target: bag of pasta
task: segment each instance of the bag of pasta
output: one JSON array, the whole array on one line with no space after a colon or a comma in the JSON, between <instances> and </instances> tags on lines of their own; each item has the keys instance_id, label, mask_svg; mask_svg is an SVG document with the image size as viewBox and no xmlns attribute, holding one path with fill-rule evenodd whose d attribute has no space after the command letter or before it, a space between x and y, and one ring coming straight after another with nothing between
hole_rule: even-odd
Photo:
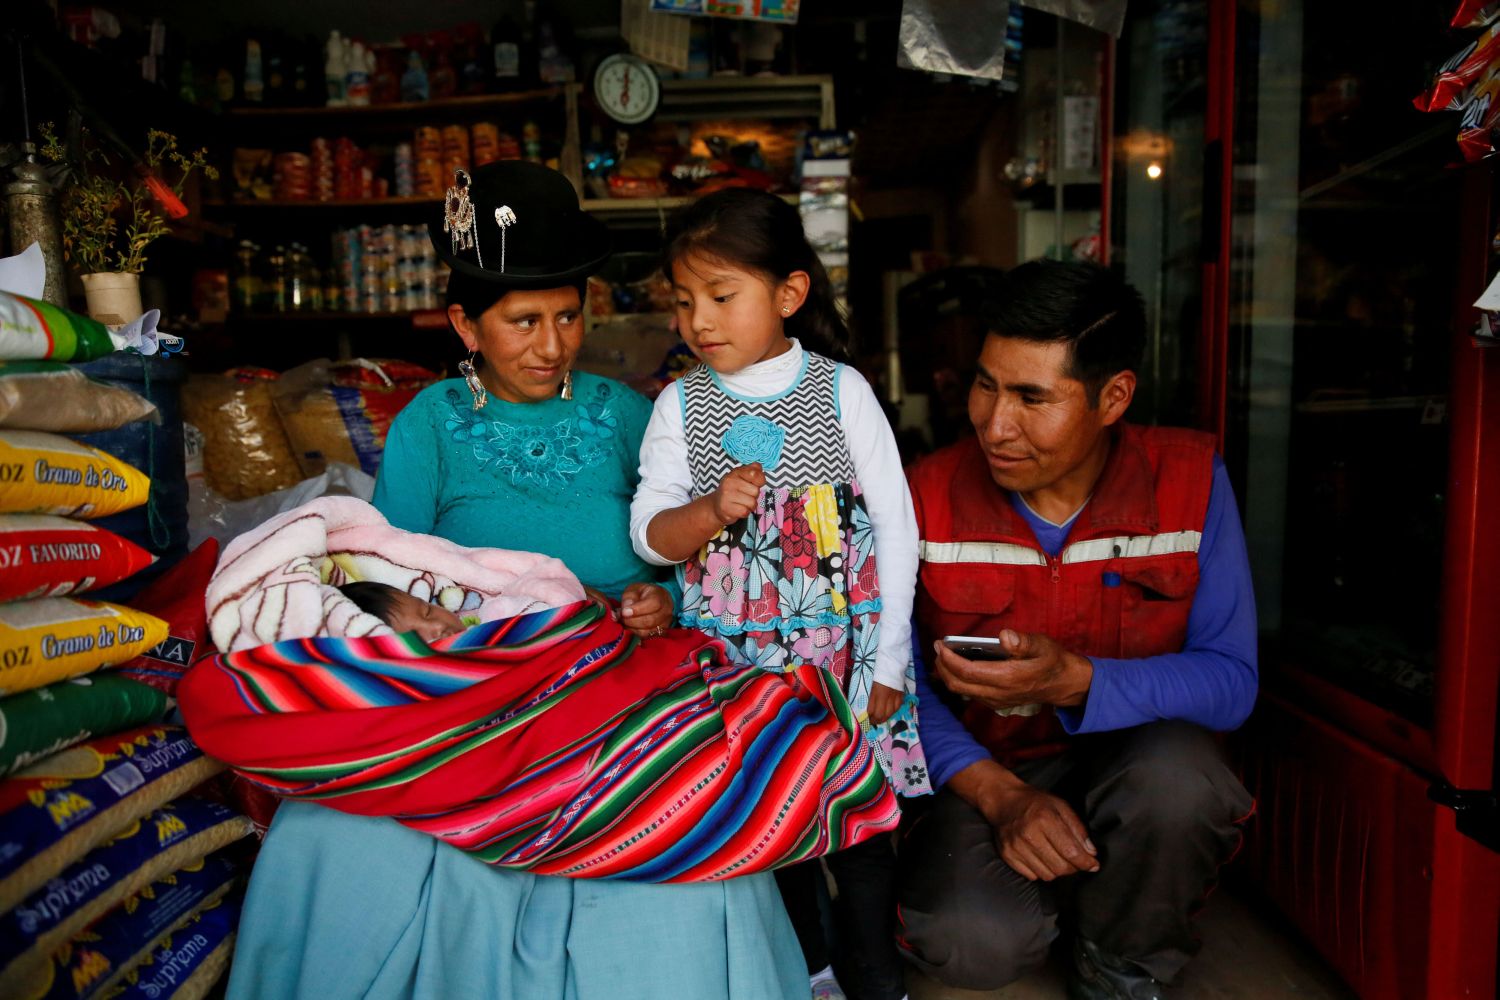
<instances>
[{"instance_id":1,"label":"bag of pasta","mask_svg":"<svg viewBox=\"0 0 1500 1000\"><path fill-rule=\"evenodd\" d=\"M300 471L272 399L272 386L279 377L275 372L258 368L237 368L220 375L195 375L183 386L182 397L184 420L202 432L204 439L203 458L208 487L230 500L240 500L261 495L291 486L301 479Z\"/></svg>"},{"instance_id":2,"label":"bag of pasta","mask_svg":"<svg viewBox=\"0 0 1500 1000\"><path fill-rule=\"evenodd\" d=\"M441 379L438 374L406 361L357 359L336 363L321 359L287 371L270 390L304 478L320 476L331 462L356 466L371 476L376 473L389 429L397 414L424 388Z\"/></svg>"}]
</instances>

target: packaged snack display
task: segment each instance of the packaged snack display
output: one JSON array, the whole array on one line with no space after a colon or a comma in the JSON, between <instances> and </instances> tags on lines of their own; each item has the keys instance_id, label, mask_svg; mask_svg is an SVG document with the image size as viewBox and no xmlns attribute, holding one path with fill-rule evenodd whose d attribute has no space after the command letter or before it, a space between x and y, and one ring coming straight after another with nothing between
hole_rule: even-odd
<instances>
[{"instance_id":1,"label":"packaged snack display","mask_svg":"<svg viewBox=\"0 0 1500 1000\"><path fill-rule=\"evenodd\" d=\"M0 699L0 777L22 770L63 749L98 735L106 735L161 720L172 703L165 693L110 671L101 671L92 675L68 680Z\"/></svg>"},{"instance_id":2,"label":"packaged snack display","mask_svg":"<svg viewBox=\"0 0 1500 1000\"><path fill-rule=\"evenodd\" d=\"M438 374L404 361L357 361L335 364L320 359L286 372L273 388L273 397L304 477L320 476L329 462L341 462L359 467L372 476L376 473L391 422L421 389L439 380Z\"/></svg>"},{"instance_id":3,"label":"packaged snack display","mask_svg":"<svg viewBox=\"0 0 1500 1000\"><path fill-rule=\"evenodd\" d=\"M133 543L97 526L53 515L0 515L0 594L0 602L41 597L58 597L116 583L153 564L155 557Z\"/></svg>"},{"instance_id":4,"label":"packaged snack display","mask_svg":"<svg viewBox=\"0 0 1500 1000\"><path fill-rule=\"evenodd\" d=\"M126 662L168 638L167 624L157 617L116 605L71 598L44 598L0 605L0 694L12 694L89 673L106 665Z\"/></svg>"},{"instance_id":5,"label":"packaged snack display","mask_svg":"<svg viewBox=\"0 0 1500 1000\"><path fill-rule=\"evenodd\" d=\"M290 486L299 480L300 471L272 401L271 384L279 377L275 372L253 368L238 368L221 375L192 376L182 391L184 420L199 429L205 438L204 456L208 486L228 499L245 499Z\"/></svg>"},{"instance_id":6,"label":"packaged snack display","mask_svg":"<svg viewBox=\"0 0 1500 1000\"><path fill-rule=\"evenodd\" d=\"M104 325L85 316L59 308L50 303L0 291L0 359L51 359L59 361L85 361L113 353L117 348Z\"/></svg>"},{"instance_id":7,"label":"packaged snack display","mask_svg":"<svg viewBox=\"0 0 1500 1000\"><path fill-rule=\"evenodd\" d=\"M1496 150L1495 135L1500 125L1500 64L1497 64L1474 90L1463 111L1458 139L1459 147L1466 160L1473 162L1490 155Z\"/></svg>"},{"instance_id":8,"label":"packaged snack display","mask_svg":"<svg viewBox=\"0 0 1500 1000\"><path fill-rule=\"evenodd\" d=\"M0 981L30 985L23 995L49 996L49 965L55 952L89 924L99 919L130 897L137 897L126 909L131 921L144 921L135 934L121 935L113 929L96 928L91 936L105 940L118 936L128 939L130 947L115 957L110 974L97 983L106 988L110 979L123 974L130 958L200 907L227 892L237 878L236 867L225 857L207 855L248 834L249 821L216 803L186 797L143 818L106 843L94 849L0 919ZM94 988L83 993L62 995L93 995ZM150 917L138 915L144 907Z\"/></svg>"},{"instance_id":9,"label":"packaged snack display","mask_svg":"<svg viewBox=\"0 0 1500 1000\"><path fill-rule=\"evenodd\" d=\"M228 969L233 952L235 935L244 898L243 890L234 890L218 902L207 905L171 934L157 941L152 952L126 976L112 1000L201 1000L215 990L216 983Z\"/></svg>"},{"instance_id":10,"label":"packaged snack display","mask_svg":"<svg viewBox=\"0 0 1500 1000\"><path fill-rule=\"evenodd\" d=\"M1470 92L1471 87L1487 73L1500 57L1500 23L1489 29L1454 56L1440 68L1431 87L1413 101L1418 110L1425 112L1463 109L1471 103L1475 95Z\"/></svg>"},{"instance_id":11,"label":"packaged snack display","mask_svg":"<svg viewBox=\"0 0 1500 1000\"><path fill-rule=\"evenodd\" d=\"M1466 28L1487 26L1500 18L1500 4L1491 0L1462 0L1451 22L1453 28Z\"/></svg>"},{"instance_id":12,"label":"packaged snack display","mask_svg":"<svg viewBox=\"0 0 1500 1000\"><path fill-rule=\"evenodd\" d=\"M0 513L32 513L97 518L129 510L147 501L151 481L141 472L103 452L53 434L34 431L0 430Z\"/></svg>"},{"instance_id":13,"label":"packaged snack display","mask_svg":"<svg viewBox=\"0 0 1500 1000\"><path fill-rule=\"evenodd\" d=\"M206 756L180 726L150 726L92 740L56 754L19 775L0 781L0 913L10 910L90 851L127 829L135 822L222 770L224 765Z\"/></svg>"},{"instance_id":14,"label":"packaged snack display","mask_svg":"<svg viewBox=\"0 0 1500 1000\"><path fill-rule=\"evenodd\" d=\"M84 372L65 363L49 361L0 361L0 427L63 433L84 433L116 429L128 423L153 417L157 414L156 406L134 392L90 379Z\"/></svg>"}]
</instances>

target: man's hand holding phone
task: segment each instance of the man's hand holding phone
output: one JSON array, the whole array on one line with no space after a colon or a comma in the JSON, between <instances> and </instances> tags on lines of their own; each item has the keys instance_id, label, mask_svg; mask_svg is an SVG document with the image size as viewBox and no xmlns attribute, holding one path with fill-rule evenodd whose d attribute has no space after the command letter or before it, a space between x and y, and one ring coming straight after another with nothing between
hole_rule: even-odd
<instances>
[{"instance_id":1,"label":"man's hand holding phone","mask_svg":"<svg viewBox=\"0 0 1500 1000\"><path fill-rule=\"evenodd\" d=\"M955 694L982 701L1001 714L1034 714L1040 704L1073 707L1084 704L1092 678L1092 664L1088 658L1066 650L1049 637L1035 633L1025 634L1006 629L997 638L950 636L935 644L934 669L940 679Z\"/></svg>"}]
</instances>

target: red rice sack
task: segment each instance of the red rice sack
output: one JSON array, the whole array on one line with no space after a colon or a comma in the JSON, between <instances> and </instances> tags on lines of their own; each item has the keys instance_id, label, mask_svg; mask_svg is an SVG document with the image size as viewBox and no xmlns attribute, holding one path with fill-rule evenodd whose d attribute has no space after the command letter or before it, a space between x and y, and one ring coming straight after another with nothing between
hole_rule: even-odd
<instances>
[{"instance_id":1,"label":"red rice sack","mask_svg":"<svg viewBox=\"0 0 1500 1000\"><path fill-rule=\"evenodd\" d=\"M218 560L219 542L209 538L173 568L154 581L132 599L132 606L166 622L168 634L164 640L121 666L118 673L172 695L185 672L198 660L216 651L208 630L205 594Z\"/></svg>"},{"instance_id":2,"label":"red rice sack","mask_svg":"<svg viewBox=\"0 0 1500 1000\"><path fill-rule=\"evenodd\" d=\"M54 515L11 515L0 515L0 602L41 597L53 597L104 587L120 581L153 564L155 557L130 541L94 525Z\"/></svg>"}]
</instances>

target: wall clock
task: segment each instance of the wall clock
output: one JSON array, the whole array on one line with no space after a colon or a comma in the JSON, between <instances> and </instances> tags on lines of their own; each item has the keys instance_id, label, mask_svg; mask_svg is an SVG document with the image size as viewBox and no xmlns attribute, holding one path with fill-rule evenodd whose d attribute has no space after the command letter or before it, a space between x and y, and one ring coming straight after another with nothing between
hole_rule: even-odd
<instances>
[{"instance_id":1,"label":"wall clock","mask_svg":"<svg viewBox=\"0 0 1500 1000\"><path fill-rule=\"evenodd\" d=\"M661 93L659 78L649 63L631 54L617 53L606 58L599 65L594 78L595 97L603 110L616 120L624 124L637 124L651 117L657 109Z\"/></svg>"}]
</instances>

